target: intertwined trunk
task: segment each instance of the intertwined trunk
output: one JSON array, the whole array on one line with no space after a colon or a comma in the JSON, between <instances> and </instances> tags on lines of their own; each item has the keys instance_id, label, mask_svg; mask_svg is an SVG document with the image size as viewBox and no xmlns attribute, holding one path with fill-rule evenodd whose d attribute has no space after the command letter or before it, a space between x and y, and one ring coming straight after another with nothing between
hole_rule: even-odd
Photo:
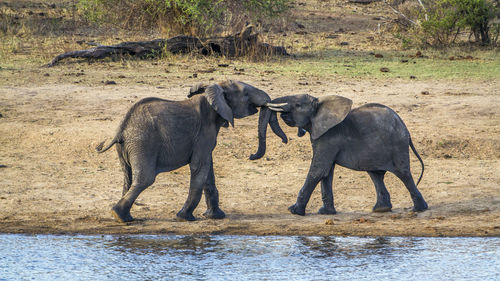
<instances>
[{"instance_id":1,"label":"intertwined trunk","mask_svg":"<svg viewBox=\"0 0 500 281\"><path fill-rule=\"evenodd\" d=\"M258 149L256 153L250 156L250 160L254 160L259 159L265 155L266 149L266 144L267 124L269 124L272 130L277 136L281 138L283 143L287 143L288 140L286 134L284 133L279 125L276 113L261 104L260 115L259 113L258 132L258 136L259 144ZM267 98L264 102L269 102L270 98L266 94Z\"/></svg>"}]
</instances>

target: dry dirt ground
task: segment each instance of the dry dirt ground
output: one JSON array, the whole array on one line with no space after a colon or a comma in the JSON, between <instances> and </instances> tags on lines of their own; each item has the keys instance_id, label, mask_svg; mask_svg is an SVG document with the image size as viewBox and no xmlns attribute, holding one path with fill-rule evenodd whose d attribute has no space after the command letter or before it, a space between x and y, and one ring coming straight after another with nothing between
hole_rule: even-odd
<instances>
[{"instance_id":1,"label":"dry dirt ground","mask_svg":"<svg viewBox=\"0 0 500 281\"><path fill-rule=\"evenodd\" d=\"M299 85L294 78L250 73L237 76L223 70L195 79L183 78L183 72L154 74L160 66L146 62L135 62L135 68L121 67L120 63L81 65L72 64L50 69L36 69L22 73L4 73L0 90L0 165L0 231L18 233L197 233L307 235L406 235L429 236L496 236L500 234L500 133L499 96L500 80L463 82L454 81L356 80L332 79L313 86ZM203 199L195 212L196 222L177 222L175 216L187 197L189 177L188 167L159 175L154 185L141 194L131 213L137 220L126 225L114 222L109 209L121 196L122 175L115 151L97 155L93 148L102 140L111 138L122 117L131 104L143 97L154 96L177 100L184 99L190 86L198 81L215 77L223 79L235 78L248 82L266 91L273 97L291 93L307 92L314 95L338 94L351 98L357 106L367 102L379 102L394 108L405 121L426 164L424 176L419 188L430 207L427 212L411 213L411 202L407 189L392 175L387 175L386 182L392 197L393 211L389 213L371 213L375 199L375 191L367 174L338 167L335 171L334 192L338 215L316 215L321 204L319 188L314 192L304 217L288 214L287 207L293 203L306 175L311 157L309 137L297 138L295 130L280 122L291 140L286 146L274 135L268 134L268 152L262 160L250 161L248 157L257 147L257 116L236 120L235 127L221 130L214 156L216 180L220 193L221 208L226 212L228 218L221 220L204 219L201 215L205 209ZM414 178L419 176L420 166L412 156ZM113 80L116 85L107 85L100 81ZM133 74L142 69L146 74Z\"/></svg>"},{"instance_id":2,"label":"dry dirt ground","mask_svg":"<svg viewBox=\"0 0 500 281\"><path fill-rule=\"evenodd\" d=\"M473 236L500 236L500 79L478 80L419 80L376 78L369 79L330 77L325 79L311 75L305 84L297 74L284 75L256 68L234 71L232 65L222 69L212 60L195 59L196 65L185 58L174 62L126 61L95 63L65 63L53 68L31 66L0 70L0 233L137 233L307 235ZM294 202L306 176L311 158L309 137L298 138L295 130L280 122L291 140L285 145L269 131L266 157L256 161L247 160L257 147L257 115L237 120L234 128L221 129L214 155L216 181L220 194L220 204L227 216L224 220L211 220L201 217L206 208L203 198L194 214L199 220L192 222L177 222L174 217L188 195L189 170L186 166L173 172L160 174L153 185L141 194L131 211L136 221L123 225L114 221L109 209L120 199L123 180L116 153L97 154L93 148L103 140L111 138L124 114L133 103L144 97L153 96L176 100L185 99L190 86L200 81L216 81L235 78L267 91L272 97L300 93L308 93L315 96L334 94L350 97L356 106L371 102L386 104L398 112L411 132L413 140L425 163L425 173L419 188L429 205L429 210L421 213L411 212L411 199L403 184L391 174L386 175L386 183L392 199L393 211L388 213L371 213L375 200L375 191L368 174L336 167L333 188L338 215L317 215L317 211L321 206L320 187L314 191L305 217L291 215L286 208ZM412 169L415 179L420 173L420 163L412 156ZM345 28L364 25L346 21ZM364 17L369 21L378 21L372 17ZM199 70L216 68L205 72Z\"/></svg>"}]
</instances>

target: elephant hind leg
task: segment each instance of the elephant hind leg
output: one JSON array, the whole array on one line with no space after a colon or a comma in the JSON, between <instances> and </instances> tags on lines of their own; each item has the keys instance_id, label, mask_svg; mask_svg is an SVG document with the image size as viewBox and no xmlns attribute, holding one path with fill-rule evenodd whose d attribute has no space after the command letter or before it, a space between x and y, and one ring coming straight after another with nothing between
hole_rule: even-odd
<instances>
[{"instance_id":1,"label":"elephant hind leg","mask_svg":"<svg viewBox=\"0 0 500 281\"><path fill-rule=\"evenodd\" d=\"M124 176L123 188L122 193L122 198L128 191L132 183L132 169L130 165L126 160L124 155L125 153L121 144L117 144L116 146L117 148L118 156L122 169Z\"/></svg>"},{"instance_id":2,"label":"elephant hind leg","mask_svg":"<svg viewBox=\"0 0 500 281\"><path fill-rule=\"evenodd\" d=\"M426 202L421 194L417 188L414 182L413 178L409 169L405 169L403 170L396 170L394 173L405 185L411 196L412 200L414 204L413 211L419 212L428 209L428 206Z\"/></svg>"},{"instance_id":3,"label":"elephant hind leg","mask_svg":"<svg viewBox=\"0 0 500 281\"><path fill-rule=\"evenodd\" d=\"M384 183L384 178L386 171L368 171L368 173L375 186L377 198L376 204L373 208L373 212L387 212L391 211L392 207L390 196L389 192L388 192Z\"/></svg>"},{"instance_id":4,"label":"elephant hind leg","mask_svg":"<svg viewBox=\"0 0 500 281\"><path fill-rule=\"evenodd\" d=\"M122 196L123 196L127 193L130 188L132 184L132 170L130 166L126 163L124 163L122 164L122 168L124 175L124 181L123 185Z\"/></svg>"},{"instance_id":5,"label":"elephant hind leg","mask_svg":"<svg viewBox=\"0 0 500 281\"><path fill-rule=\"evenodd\" d=\"M133 218L130 214L130 210L135 201L142 191L154 183L156 175L155 168L154 170L155 164L144 164L144 161L140 166L133 170L133 179L130 187L126 193L122 197L112 208L112 213L116 220L120 222L128 222L133 220Z\"/></svg>"}]
</instances>

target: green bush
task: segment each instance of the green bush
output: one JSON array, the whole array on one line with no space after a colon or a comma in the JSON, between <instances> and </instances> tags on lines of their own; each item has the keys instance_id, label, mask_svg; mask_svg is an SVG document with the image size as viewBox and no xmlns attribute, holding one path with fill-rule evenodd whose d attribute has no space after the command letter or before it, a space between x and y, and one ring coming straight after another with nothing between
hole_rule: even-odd
<instances>
[{"instance_id":1,"label":"green bush","mask_svg":"<svg viewBox=\"0 0 500 281\"><path fill-rule=\"evenodd\" d=\"M194 35L212 35L221 33L228 30L241 29L243 24L253 21L265 22L278 16L288 9L289 0L251 0L247 1L229 0L79 0L79 8L88 20L98 23L104 23L117 24L124 28L142 30L147 28L156 29L166 34L178 33Z\"/></svg>"},{"instance_id":2,"label":"green bush","mask_svg":"<svg viewBox=\"0 0 500 281\"><path fill-rule=\"evenodd\" d=\"M498 1L494 2L491 0L432 0L424 2L426 6L425 10L419 5L413 5L411 9L404 12L412 16L414 21L419 23L411 28L409 33L414 42L418 42L435 46L447 46L451 44L456 43L458 38L463 38L465 34L469 34L468 40L474 35L475 41L484 45L491 44L495 44L498 38L499 28L498 19L500 15L500 10L498 6Z\"/></svg>"}]
</instances>

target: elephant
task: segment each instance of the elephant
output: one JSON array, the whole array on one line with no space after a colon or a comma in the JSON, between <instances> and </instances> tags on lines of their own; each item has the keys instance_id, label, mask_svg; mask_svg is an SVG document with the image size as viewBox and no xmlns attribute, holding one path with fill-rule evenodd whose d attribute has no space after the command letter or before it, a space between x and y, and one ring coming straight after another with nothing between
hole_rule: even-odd
<instances>
[{"instance_id":1,"label":"elephant","mask_svg":"<svg viewBox=\"0 0 500 281\"><path fill-rule=\"evenodd\" d=\"M373 103L367 104L351 110L352 101L344 97L333 95L317 98L306 94L281 97L273 100L268 106L272 111L281 112L281 118L289 127L298 127L298 135L302 136L309 131L313 152L312 161L304 184L299 193L295 204L288 208L292 214L305 215L306 206L315 187L321 180L321 190L323 205L319 210L318 214L336 214L333 197L332 184L335 164L354 170L367 172L375 186L377 198L373 208L373 212L388 212L392 210L390 195L384 183L384 176L387 171L392 172L404 183L412 198L414 211L423 211L429 208L427 204L417 187L423 175L424 169L424 164L413 144L408 130L400 117L390 108L384 105ZM410 171L409 150L409 146L420 162L422 170L416 186Z\"/></svg>"},{"instance_id":2,"label":"elephant","mask_svg":"<svg viewBox=\"0 0 500 281\"><path fill-rule=\"evenodd\" d=\"M141 192L154 183L156 176L160 173L174 170L189 164L190 168L190 186L187 200L176 216L180 221L195 221L193 213L204 191L207 207L204 217L220 220L226 216L219 206L219 197L215 182L212 157L212 152L216 145L216 139L221 126L234 126L234 118L243 118L258 112L257 107L261 107L259 119L259 146L258 151L249 158L256 160L265 154L265 141L267 124L269 123L275 133L286 143L288 139L279 126L275 112L270 110L265 106L271 99L264 91L243 82L230 80L210 85L196 86L191 89L188 100L174 101L153 97L145 98L137 102L128 110L111 142L103 148L105 141L101 142L96 148L97 153L102 153L115 145L124 175L122 198L112 207L112 214L118 222L128 222L134 220L129 211Z\"/></svg>"}]
</instances>

